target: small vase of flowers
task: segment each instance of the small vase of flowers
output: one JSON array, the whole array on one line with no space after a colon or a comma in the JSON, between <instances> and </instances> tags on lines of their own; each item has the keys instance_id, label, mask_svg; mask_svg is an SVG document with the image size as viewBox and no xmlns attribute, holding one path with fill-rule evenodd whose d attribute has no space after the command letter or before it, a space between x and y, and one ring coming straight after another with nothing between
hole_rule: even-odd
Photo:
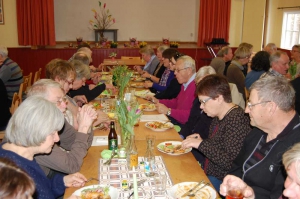
<instances>
[{"instance_id":1,"label":"small vase of flowers","mask_svg":"<svg viewBox=\"0 0 300 199\"><path fill-rule=\"evenodd\" d=\"M143 42L145 41L139 43L139 47L142 48L146 46L147 44L147 42Z\"/></svg>"},{"instance_id":2,"label":"small vase of flowers","mask_svg":"<svg viewBox=\"0 0 300 199\"><path fill-rule=\"evenodd\" d=\"M178 46L181 45L177 42L170 42L170 48L178 48Z\"/></svg>"},{"instance_id":3,"label":"small vase of flowers","mask_svg":"<svg viewBox=\"0 0 300 199\"><path fill-rule=\"evenodd\" d=\"M115 52L111 52L109 55L109 56L112 60L113 61L114 61L117 55L117 53Z\"/></svg>"},{"instance_id":4,"label":"small vase of flowers","mask_svg":"<svg viewBox=\"0 0 300 199\"><path fill-rule=\"evenodd\" d=\"M135 46L137 41L137 38L129 38L131 46Z\"/></svg>"},{"instance_id":5,"label":"small vase of flowers","mask_svg":"<svg viewBox=\"0 0 300 199\"><path fill-rule=\"evenodd\" d=\"M110 44L110 48L117 48L118 44L117 42L111 42Z\"/></svg>"}]
</instances>

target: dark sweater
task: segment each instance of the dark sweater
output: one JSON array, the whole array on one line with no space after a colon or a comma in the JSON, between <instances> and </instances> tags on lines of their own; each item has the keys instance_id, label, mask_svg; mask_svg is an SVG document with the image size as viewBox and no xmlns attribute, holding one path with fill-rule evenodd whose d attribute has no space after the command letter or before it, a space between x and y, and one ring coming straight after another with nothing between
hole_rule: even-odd
<instances>
[{"instance_id":1,"label":"dark sweater","mask_svg":"<svg viewBox=\"0 0 300 199\"><path fill-rule=\"evenodd\" d=\"M11 104L9 104L7 94L6 88L2 80L0 78L0 130L5 130L6 127L9 120L11 116L11 114L9 108Z\"/></svg>"},{"instance_id":2,"label":"dark sweater","mask_svg":"<svg viewBox=\"0 0 300 199\"><path fill-rule=\"evenodd\" d=\"M74 96L81 95L85 95L87 99L88 103L89 102L93 100L98 96L106 89L106 85L104 84L103 84L96 86L94 89L90 90L88 85L83 86L80 88L76 90L70 90L69 92L69 96L73 98Z\"/></svg>"},{"instance_id":3,"label":"dark sweater","mask_svg":"<svg viewBox=\"0 0 300 199\"><path fill-rule=\"evenodd\" d=\"M273 146L268 154L264 159L247 170L245 170L244 165L245 161L250 158L258 143L261 138L266 134L261 130L257 128L253 128L245 140L242 148L239 154L234 161L230 172L229 173L243 179L248 186L252 187L255 193L256 198L261 199L278 199L281 195L283 191L284 187L284 183L286 176L285 170L282 161L282 154L286 151L296 143L300 142L300 128L299 126L293 130L293 129L299 122L299 115L295 114L294 118L290 122L280 134L275 138L277 142Z\"/></svg>"},{"instance_id":4,"label":"dark sweater","mask_svg":"<svg viewBox=\"0 0 300 199\"><path fill-rule=\"evenodd\" d=\"M300 113L300 77L297 77L297 78L291 81L291 83L296 93L295 94L295 109L299 115Z\"/></svg>"},{"instance_id":5,"label":"dark sweater","mask_svg":"<svg viewBox=\"0 0 300 199\"><path fill-rule=\"evenodd\" d=\"M169 86L163 91L159 93L157 93L154 97L158 99L171 99L176 98L179 93L181 89L181 84L179 84L176 78L176 77L172 79Z\"/></svg>"}]
</instances>

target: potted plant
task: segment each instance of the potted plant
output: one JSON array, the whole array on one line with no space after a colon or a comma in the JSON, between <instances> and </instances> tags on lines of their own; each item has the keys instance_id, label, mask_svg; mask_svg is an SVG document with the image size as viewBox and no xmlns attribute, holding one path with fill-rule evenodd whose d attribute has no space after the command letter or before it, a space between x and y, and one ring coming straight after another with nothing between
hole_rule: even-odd
<instances>
[{"instance_id":1,"label":"potted plant","mask_svg":"<svg viewBox=\"0 0 300 199\"><path fill-rule=\"evenodd\" d=\"M110 48L117 48L118 44L117 42L111 42L110 44Z\"/></svg>"},{"instance_id":2,"label":"potted plant","mask_svg":"<svg viewBox=\"0 0 300 199\"><path fill-rule=\"evenodd\" d=\"M137 41L137 38L129 38L131 46L135 46Z\"/></svg>"},{"instance_id":3,"label":"potted plant","mask_svg":"<svg viewBox=\"0 0 300 199\"><path fill-rule=\"evenodd\" d=\"M139 43L139 47L142 48L147 45L147 42L143 42L145 41Z\"/></svg>"},{"instance_id":4,"label":"potted plant","mask_svg":"<svg viewBox=\"0 0 300 199\"><path fill-rule=\"evenodd\" d=\"M109 56L112 60L113 61L114 61L117 55L117 53L115 52L111 52L109 55Z\"/></svg>"},{"instance_id":5,"label":"potted plant","mask_svg":"<svg viewBox=\"0 0 300 199\"><path fill-rule=\"evenodd\" d=\"M181 45L177 42L170 42L170 48L178 48L178 46Z\"/></svg>"}]
</instances>

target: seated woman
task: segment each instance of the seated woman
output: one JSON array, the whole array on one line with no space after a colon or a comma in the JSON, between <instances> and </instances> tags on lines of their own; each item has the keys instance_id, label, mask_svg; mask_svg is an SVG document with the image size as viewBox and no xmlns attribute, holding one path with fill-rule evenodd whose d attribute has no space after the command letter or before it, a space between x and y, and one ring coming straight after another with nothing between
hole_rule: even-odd
<instances>
[{"instance_id":1,"label":"seated woman","mask_svg":"<svg viewBox=\"0 0 300 199\"><path fill-rule=\"evenodd\" d=\"M55 175L52 179L48 179L40 167L34 160L34 156L37 154L50 153L55 142L59 142L58 131L62 129L64 122L64 117L60 110L52 103L40 97L28 97L18 108L9 121L5 134L7 141L0 145L0 157L4 157L13 161L16 165L25 170L34 181L36 188L33 198L44 199L50 198L53 199L63 195L66 187L82 187L87 179L82 174L78 173L64 176L59 174Z\"/></svg>"},{"instance_id":2,"label":"seated woman","mask_svg":"<svg viewBox=\"0 0 300 199\"><path fill-rule=\"evenodd\" d=\"M159 62L152 76L151 74L150 74L146 71L141 75L142 77L147 78L153 82L158 83L159 83L160 79L163 74L165 70L165 67L162 66L164 66L162 54L167 48L168 50L168 46L162 45L163 46L159 46L157 49L156 55L159 61Z\"/></svg>"},{"instance_id":3,"label":"seated woman","mask_svg":"<svg viewBox=\"0 0 300 199\"><path fill-rule=\"evenodd\" d=\"M134 69L136 69L138 73L142 75L144 72L148 72L149 74L153 75L154 72L159 62L158 58L156 57L153 49L150 45L146 45L139 51L142 56L143 59L146 63L144 67L140 66L134 66Z\"/></svg>"},{"instance_id":4,"label":"seated woman","mask_svg":"<svg viewBox=\"0 0 300 199\"><path fill-rule=\"evenodd\" d=\"M170 63L171 59L178 51L174 49L170 48L164 51L162 55L164 64L165 70L161 78L160 79L159 83L152 82L150 81L146 81L144 84L145 88L150 88L151 92L157 93L155 92L161 92L165 90L170 84L171 80L175 77L174 72L174 71L170 69Z\"/></svg>"},{"instance_id":5,"label":"seated woman","mask_svg":"<svg viewBox=\"0 0 300 199\"><path fill-rule=\"evenodd\" d=\"M187 148L192 147L198 149L206 157L204 165L204 170L217 191L224 177L230 169L233 161L238 154L243 144L244 139L250 130L249 117L245 115L242 108L232 103L230 88L228 83L225 77L218 75L208 75L201 80L197 87L197 92L198 98L201 104L200 108L209 116L214 118L213 119L210 126L208 138L204 139L198 134L196 133L189 136L182 143L182 148Z\"/></svg>"}]
</instances>

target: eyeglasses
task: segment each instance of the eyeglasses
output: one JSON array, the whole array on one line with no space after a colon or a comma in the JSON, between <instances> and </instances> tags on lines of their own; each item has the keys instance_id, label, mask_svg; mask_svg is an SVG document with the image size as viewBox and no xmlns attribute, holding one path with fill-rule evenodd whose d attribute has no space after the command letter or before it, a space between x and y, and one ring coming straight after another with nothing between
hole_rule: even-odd
<instances>
[{"instance_id":1,"label":"eyeglasses","mask_svg":"<svg viewBox=\"0 0 300 199\"><path fill-rule=\"evenodd\" d=\"M175 72L179 73L179 72L188 68L192 68L190 67L184 67L186 68L179 69L175 69Z\"/></svg>"},{"instance_id":2,"label":"eyeglasses","mask_svg":"<svg viewBox=\"0 0 300 199\"><path fill-rule=\"evenodd\" d=\"M69 83L67 84L72 85L73 83L73 81L71 81L65 80L65 83Z\"/></svg>"},{"instance_id":3,"label":"eyeglasses","mask_svg":"<svg viewBox=\"0 0 300 199\"><path fill-rule=\"evenodd\" d=\"M55 105L60 106L63 102L66 103L67 101L67 97L65 96L63 97L55 103L57 104Z\"/></svg>"},{"instance_id":4,"label":"eyeglasses","mask_svg":"<svg viewBox=\"0 0 300 199\"><path fill-rule=\"evenodd\" d=\"M199 100L201 104L205 105L207 101L208 101L213 98L209 97L203 100Z\"/></svg>"},{"instance_id":5,"label":"eyeglasses","mask_svg":"<svg viewBox=\"0 0 300 199\"><path fill-rule=\"evenodd\" d=\"M271 102L272 101L263 101L261 102L257 102L259 103L252 104L249 102L247 102L247 106L251 111L253 107L260 104Z\"/></svg>"}]
</instances>

